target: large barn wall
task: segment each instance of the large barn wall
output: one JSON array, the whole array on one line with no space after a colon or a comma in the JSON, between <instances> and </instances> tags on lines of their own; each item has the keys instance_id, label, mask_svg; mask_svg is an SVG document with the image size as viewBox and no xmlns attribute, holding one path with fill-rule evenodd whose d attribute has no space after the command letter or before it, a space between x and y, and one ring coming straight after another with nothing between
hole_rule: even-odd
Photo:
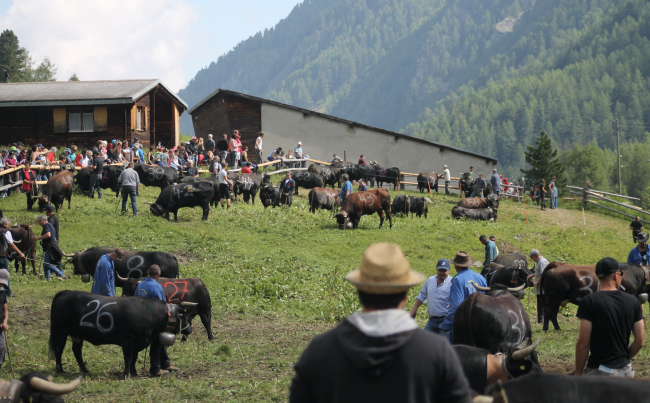
<instances>
[{"instance_id":1,"label":"large barn wall","mask_svg":"<svg viewBox=\"0 0 650 403\"><path fill-rule=\"evenodd\" d=\"M376 161L384 167L399 167L402 171L411 173L428 172L442 172L443 163L448 165L452 176L458 177L460 173L468 171L470 166L474 166L476 174L483 173L486 178L493 168L492 160L433 145L402 138L356 126L351 127L345 123L309 114L305 115L301 112L269 104L263 103L261 107L262 115L262 130L265 134L264 149L265 156L280 145L285 150L294 149L298 141L302 141L304 152L312 158L329 162L335 152L343 159L344 151L349 162L356 162L361 154L365 155L366 161ZM409 181L415 181L414 177Z\"/></svg>"}]
</instances>

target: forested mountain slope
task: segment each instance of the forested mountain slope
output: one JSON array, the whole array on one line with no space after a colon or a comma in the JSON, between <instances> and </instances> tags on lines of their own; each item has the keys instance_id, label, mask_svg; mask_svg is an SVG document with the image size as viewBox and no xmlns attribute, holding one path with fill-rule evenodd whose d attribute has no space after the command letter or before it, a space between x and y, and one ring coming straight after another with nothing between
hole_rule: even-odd
<instances>
[{"instance_id":1,"label":"forested mountain slope","mask_svg":"<svg viewBox=\"0 0 650 403\"><path fill-rule=\"evenodd\" d=\"M227 88L307 108L468 149L497 157L502 165L512 168L518 164L524 148L541 129L547 130L557 145L563 148L595 141L602 147L612 147L611 119L618 118L625 122L624 140L645 140L644 122L650 121L649 81L648 3L640 0L617 1L611 0L309 0L300 4L274 28L248 39L202 71L179 93L191 106L219 87ZM191 128L186 119L182 131L189 132Z\"/></svg>"}]
</instances>

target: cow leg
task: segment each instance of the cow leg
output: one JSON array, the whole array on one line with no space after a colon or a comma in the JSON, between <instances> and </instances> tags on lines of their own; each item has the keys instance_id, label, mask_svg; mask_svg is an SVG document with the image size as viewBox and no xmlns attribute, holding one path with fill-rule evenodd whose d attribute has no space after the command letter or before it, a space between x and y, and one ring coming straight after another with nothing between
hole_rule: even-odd
<instances>
[{"instance_id":1,"label":"cow leg","mask_svg":"<svg viewBox=\"0 0 650 403\"><path fill-rule=\"evenodd\" d=\"M377 212L380 218L380 222L379 229L381 229L383 225L384 219L384 214L383 210L378 210Z\"/></svg>"},{"instance_id":2,"label":"cow leg","mask_svg":"<svg viewBox=\"0 0 650 403\"><path fill-rule=\"evenodd\" d=\"M393 226L392 221L392 217L390 212L389 207L387 207L384 209L388 218L390 224L389 228L392 228Z\"/></svg>"},{"instance_id":3,"label":"cow leg","mask_svg":"<svg viewBox=\"0 0 650 403\"><path fill-rule=\"evenodd\" d=\"M83 373L89 373L83 361L82 352L83 343L83 339L79 339L79 341L73 341L72 346L72 350L77 361L78 365L80 369Z\"/></svg>"},{"instance_id":4,"label":"cow leg","mask_svg":"<svg viewBox=\"0 0 650 403\"><path fill-rule=\"evenodd\" d=\"M255 192L251 193L251 199L252 205L255 205L255 200L257 193L258 192Z\"/></svg>"},{"instance_id":5,"label":"cow leg","mask_svg":"<svg viewBox=\"0 0 650 403\"><path fill-rule=\"evenodd\" d=\"M211 327L211 309L206 309L206 310L199 313L198 314L202 323L206 330L208 337L210 341L214 340L214 336Z\"/></svg>"},{"instance_id":6,"label":"cow leg","mask_svg":"<svg viewBox=\"0 0 650 403\"><path fill-rule=\"evenodd\" d=\"M203 207L202 205L203 211L203 215L202 220L204 221L208 219L209 211L210 211L209 204L210 203L206 203Z\"/></svg>"},{"instance_id":7,"label":"cow leg","mask_svg":"<svg viewBox=\"0 0 650 403\"><path fill-rule=\"evenodd\" d=\"M122 345L124 361L124 369L123 376L125 380L129 376L133 359L134 347L134 343L132 339L126 339Z\"/></svg>"},{"instance_id":8,"label":"cow leg","mask_svg":"<svg viewBox=\"0 0 650 403\"><path fill-rule=\"evenodd\" d=\"M67 198L68 200L68 208L70 211L71 207L71 194L69 194Z\"/></svg>"},{"instance_id":9,"label":"cow leg","mask_svg":"<svg viewBox=\"0 0 650 403\"><path fill-rule=\"evenodd\" d=\"M174 217L174 221L177 222L177 215L178 209L177 209L173 211Z\"/></svg>"},{"instance_id":10,"label":"cow leg","mask_svg":"<svg viewBox=\"0 0 650 403\"><path fill-rule=\"evenodd\" d=\"M54 329L51 329L51 331L49 343L50 355L54 355L56 363L56 373L64 373L61 358L66 345L67 340L67 336L63 333L58 332Z\"/></svg>"},{"instance_id":11,"label":"cow leg","mask_svg":"<svg viewBox=\"0 0 650 403\"><path fill-rule=\"evenodd\" d=\"M134 348L133 354L130 367L129 370L130 374L132 377L136 377L138 376L136 366L138 360L138 356L139 352Z\"/></svg>"},{"instance_id":12,"label":"cow leg","mask_svg":"<svg viewBox=\"0 0 650 403\"><path fill-rule=\"evenodd\" d=\"M553 324L554 328L557 332L561 330L559 325L557 321L557 315L559 311L559 305L554 304L553 306L546 305L544 309L544 318L543 331L548 332L548 325L549 319Z\"/></svg>"}]
</instances>

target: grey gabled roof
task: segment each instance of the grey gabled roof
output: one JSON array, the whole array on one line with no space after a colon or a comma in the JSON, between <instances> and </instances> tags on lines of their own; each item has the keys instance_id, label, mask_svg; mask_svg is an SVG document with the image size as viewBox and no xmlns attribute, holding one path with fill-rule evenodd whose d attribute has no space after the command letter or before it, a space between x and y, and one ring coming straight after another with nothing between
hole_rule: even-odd
<instances>
[{"instance_id":1,"label":"grey gabled roof","mask_svg":"<svg viewBox=\"0 0 650 403\"><path fill-rule=\"evenodd\" d=\"M347 124L351 127L357 126L358 127L387 134L392 136L439 147L442 149L447 149L493 161L495 165L498 164L498 159L446 145L416 137L356 122L310 110L286 104L271 100L229 90L217 89L198 103L188 110L188 114L192 114L197 109L206 102L221 92L227 94L243 98L262 103L266 103L312 115L317 116Z\"/></svg>"},{"instance_id":2,"label":"grey gabled roof","mask_svg":"<svg viewBox=\"0 0 650 403\"><path fill-rule=\"evenodd\" d=\"M81 81L51 82L11 83L0 83L0 107L17 106L41 106L74 105L119 104L132 103L158 85L163 87L180 103L187 108L187 104L182 99L158 79L139 79L134 80Z\"/></svg>"}]
</instances>

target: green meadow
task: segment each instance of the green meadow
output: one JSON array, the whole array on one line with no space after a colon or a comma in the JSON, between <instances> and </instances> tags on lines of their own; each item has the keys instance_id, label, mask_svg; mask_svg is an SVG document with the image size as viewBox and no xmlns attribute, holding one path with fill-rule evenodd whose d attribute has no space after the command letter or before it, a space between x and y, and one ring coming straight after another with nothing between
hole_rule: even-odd
<instances>
[{"instance_id":1,"label":"green meadow","mask_svg":"<svg viewBox=\"0 0 650 403\"><path fill-rule=\"evenodd\" d=\"M67 253L96 246L114 246L134 250L166 251L178 255L181 277L200 277L207 284L213 303L212 326L216 339L210 343L198 317L194 319L194 332L186 343L178 342L168 350L173 362L181 371L158 379L148 378L148 363L141 352L137 364L140 377L119 381L124 363L120 347L84 345L84 355L90 374L67 400L95 402L195 401L200 400L235 401L287 401L295 361L313 336L328 329L359 308L354 289L343 277L358 266L364 249L375 242L394 242L401 246L412 267L428 276L435 274L435 262L440 258L452 258L459 249L481 261L484 249L478 240L479 235L495 235L500 253L539 250L548 260L591 265L607 255L624 260L633 245L629 238L628 221L588 210L584 216L577 201L561 204L559 210L540 211L538 207L510 201L502 201L497 222L473 222L451 219L450 211L459 198L434 194L428 218L394 217L392 230L387 221L380 231L378 215L362 217L359 230L339 230L329 211L309 213L304 189L291 208L264 209L258 199L254 206L239 201L229 210L212 208L208 221L202 221L200 208L180 210L178 223L154 217L145 202L155 202L159 188L142 188L138 201L140 216L121 215L115 194L106 189L103 200L89 199L76 190L70 211L65 207L58 213L61 229L61 248ZM16 376L32 370L54 375L55 363L47 358L51 299L58 291L68 289L89 291L91 286L72 274L72 265L65 263L65 271L72 279L63 281L12 273L11 284L17 296L9 301L9 322L8 343ZM560 313L561 332L542 333L541 325L533 324L533 336L543 338L538 350L543 369L556 373L572 373L575 342L577 334L576 306L570 305ZM0 201L0 209L15 223L34 223L38 212L27 212L24 194L15 194ZM57 382L68 382L80 374L69 343L62 359L67 373L54 376ZM642 350L634 364L638 376L650 377L648 349ZM534 296L526 296L522 302L532 319L535 314ZM0 371L2 379L12 378L8 359ZM419 310L418 321L424 327L427 317L425 306ZM419 290L410 291L408 309ZM39 247L36 259L40 262L42 252Z\"/></svg>"}]
</instances>

